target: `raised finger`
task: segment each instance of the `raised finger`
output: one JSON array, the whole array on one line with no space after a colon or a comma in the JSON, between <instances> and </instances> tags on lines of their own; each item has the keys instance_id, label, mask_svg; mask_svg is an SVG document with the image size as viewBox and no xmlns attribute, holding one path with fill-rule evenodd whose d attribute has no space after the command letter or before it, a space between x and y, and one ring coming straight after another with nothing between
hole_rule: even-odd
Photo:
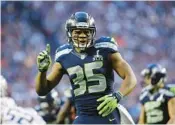
<instances>
[{"instance_id":1,"label":"raised finger","mask_svg":"<svg viewBox=\"0 0 175 125\"><path fill-rule=\"evenodd\" d=\"M46 47L46 51L49 55L50 53L50 44L47 44Z\"/></svg>"}]
</instances>

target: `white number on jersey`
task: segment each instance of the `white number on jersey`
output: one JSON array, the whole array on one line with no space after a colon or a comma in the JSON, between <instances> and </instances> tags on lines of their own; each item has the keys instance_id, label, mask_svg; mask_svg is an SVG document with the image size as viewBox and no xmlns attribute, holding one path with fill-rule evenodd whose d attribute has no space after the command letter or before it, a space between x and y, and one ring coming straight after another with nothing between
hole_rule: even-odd
<instances>
[{"instance_id":1,"label":"white number on jersey","mask_svg":"<svg viewBox=\"0 0 175 125\"><path fill-rule=\"evenodd\" d=\"M85 79L85 75L88 83L89 82L98 81L100 83L97 85L90 86L89 85L88 90L89 93L102 92L105 90L107 85L106 84L106 79L104 75L102 74L94 74L93 71L94 69L98 69L102 67L103 66L103 62L99 61L96 62L88 63L84 64L84 70L83 72L83 68L78 65L70 68L67 70L69 74L69 75L73 75L76 74L76 78L73 79L73 81L75 85L79 85L79 88L76 88L74 91L75 96L78 96L84 94L86 90L87 85L85 84L87 84Z\"/></svg>"},{"instance_id":2,"label":"white number on jersey","mask_svg":"<svg viewBox=\"0 0 175 125\"><path fill-rule=\"evenodd\" d=\"M44 120L38 115L34 109L30 108L30 109L18 107L9 107L11 108L6 108L3 113L2 115L3 115L2 119L2 123L7 124L45 124Z\"/></svg>"},{"instance_id":3,"label":"white number on jersey","mask_svg":"<svg viewBox=\"0 0 175 125\"><path fill-rule=\"evenodd\" d=\"M157 109L161 104L161 102L151 101L153 102L148 102L144 105L146 114L147 123L155 123L159 122L163 120L163 111L159 109Z\"/></svg>"}]
</instances>

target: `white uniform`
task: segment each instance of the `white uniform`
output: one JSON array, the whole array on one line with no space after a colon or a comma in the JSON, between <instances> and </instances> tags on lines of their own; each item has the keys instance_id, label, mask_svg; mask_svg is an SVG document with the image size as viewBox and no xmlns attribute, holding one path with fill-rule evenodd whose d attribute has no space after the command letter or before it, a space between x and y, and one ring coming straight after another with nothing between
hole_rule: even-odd
<instances>
[{"instance_id":1,"label":"white uniform","mask_svg":"<svg viewBox=\"0 0 175 125\"><path fill-rule=\"evenodd\" d=\"M7 97L1 97L0 100L0 110L1 108L0 113L0 123L2 123L2 114L4 113L5 109L11 107L15 107L16 105L15 101L11 98Z\"/></svg>"},{"instance_id":2,"label":"white uniform","mask_svg":"<svg viewBox=\"0 0 175 125\"><path fill-rule=\"evenodd\" d=\"M41 116L38 115L36 111L32 108L26 108L18 107L15 103L13 99L6 97L2 97L4 98L0 98L0 104L1 108L0 113L0 120L1 124L44 124L44 125L46 124L44 120L43 120Z\"/></svg>"},{"instance_id":3,"label":"white uniform","mask_svg":"<svg viewBox=\"0 0 175 125\"><path fill-rule=\"evenodd\" d=\"M117 108L119 109L120 114L121 124L130 124L135 125L135 124L131 116L126 109L127 108L125 108L120 104L119 103Z\"/></svg>"},{"instance_id":4,"label":"white uniform","mask_svg":"<svg viewBox=\"0 0 175 125\"><path fill-rule=\"evenodd\" d=\"M13 107L17 106L15 102L12 98L8 97L1 97L0 100L0 106L9 107ZM2 108L1 107L1 109L2 109Z\"/></svg>"},{"instance_id":5,"label":"white uniform","mask_svg":"<svg viewBox=\"0 0 175 125\"><path fill-rule=\"evenodd\" d=\"M39 124L44 125L46 124L44 120L40 117L42 116L39 116L35 110L31 108L13 107L7 107L9 108L5 108L2 115L2 124L26 124L24 125L29 124Z\"/></svg>"}]
</instances>

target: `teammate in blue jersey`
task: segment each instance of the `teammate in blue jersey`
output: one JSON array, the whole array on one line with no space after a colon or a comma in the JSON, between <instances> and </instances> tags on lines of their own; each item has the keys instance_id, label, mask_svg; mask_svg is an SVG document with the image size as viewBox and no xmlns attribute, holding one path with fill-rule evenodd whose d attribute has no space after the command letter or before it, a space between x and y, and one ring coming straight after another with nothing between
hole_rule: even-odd
<instances>
[{"instance_id":1,"label":"teammate in blue jersey","mask_svg":"<svg viewBox=\"0 0 175 125\"><path fill-rule=\"evenodd\" d=\"M96 29L95 22L92 16L85 12L76 12L67 20L66 25L66 31L68 39L68 43L58 48L56 52L55 58L55 62L50 73L46 79L46 74L49 67L51 63L50 52L50 47L48 44L45 50L38 55L37 60L38 69L39 71L36 77L36 92L41 96L46 95L50 91L57 85L64 74L68 75L70 79L73 92L74 99L77 112L77 116L75 120L74 119L74 124L101 124L120 123L120 116L119 112L117 108L119 101L125 96L129 94L133 90L136 85L136 78L131 68L127 62L122 58L119 52L117 44L114 38L108 37L102 37L95 40ZM117 91L113 91L114 76L113 69L123 80L121 86Z\"/></svg>"},{"instance_id":2,"label":"teammate in blue jersey","mask_svg":"<svg viewBox=\"0 0 175 125\"><path fill-rule=\"evenodd\" d=\"M165 84L166 78L167 72L166 74L166 69L161 66L162 65L156 64L151 64L146 68L141 72L141 73L144 78L144 82L145 82L147 86L144 88L143 89L140 96L140 101L142 105L139 121L139 124L175 124L175 109L174 111L175 103L175 95L172 91L171 89L172 87L168 85Z\"/></svg>"}]
</instances>

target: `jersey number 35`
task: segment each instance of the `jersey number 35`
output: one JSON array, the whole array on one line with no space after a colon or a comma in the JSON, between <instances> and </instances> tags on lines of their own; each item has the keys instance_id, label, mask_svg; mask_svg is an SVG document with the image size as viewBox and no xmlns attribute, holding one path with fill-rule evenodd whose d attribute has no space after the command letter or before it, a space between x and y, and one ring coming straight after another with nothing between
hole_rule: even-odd
<instances>
[{"instance_id":1,"label":"jersey number 35","mask_svg":"<svg viewBox=\"0 0 175 125\"><path fill-rule=\"evenodd\" d=\"M107 84L106 86L106 79L104 75L102 74L94 74L93 71L97 70L101 68L102 68L103 64L103 62L101 61L95 61L97 62L93 62L84 64L84 68L82 68L82 67L78 65L67 69L69 76L74 75L76 75L76 77L72 79L74 83L75 86L79 86L74 91L75 96L78 96L84 94L87 90L89 94L90 93L103 92L106 88ZM87 87L87 82L97 82L99 83L94 85L88 86Z\"/></svg>"}]
</instances>

